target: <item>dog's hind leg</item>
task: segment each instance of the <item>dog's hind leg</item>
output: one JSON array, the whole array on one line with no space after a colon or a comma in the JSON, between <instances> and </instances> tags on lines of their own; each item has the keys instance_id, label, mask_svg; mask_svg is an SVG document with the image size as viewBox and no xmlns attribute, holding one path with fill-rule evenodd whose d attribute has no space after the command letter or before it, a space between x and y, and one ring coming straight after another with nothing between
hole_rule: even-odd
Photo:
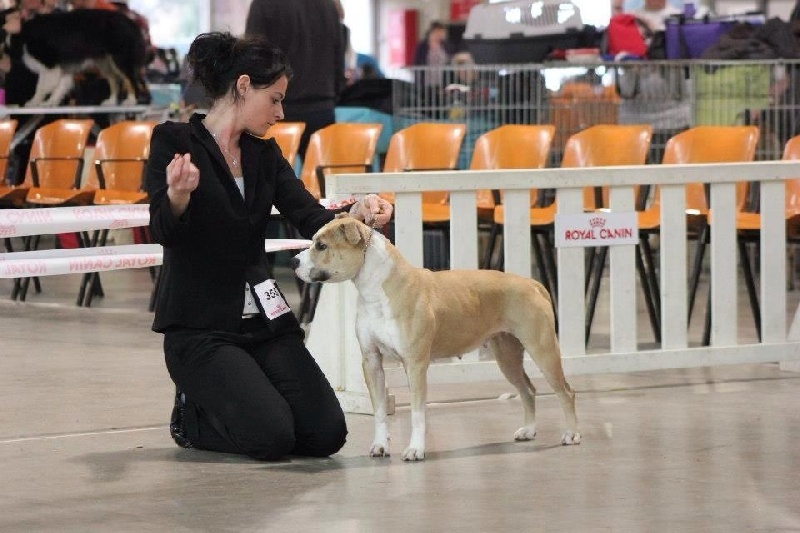
<instances>
[{"instance_id":1,"label":"dog's hind leg","mask_svg":"<svg viewBox=\"0 0 800 533\"><path fill-rule=\"evenodd\" d=\"M125 78L116 66L111 56L107 55L94 61L99 72L108 82L110 93L107 99L100 103L100 105L117 105L120 89L120 80L123 80L123 85L125 82ZM130 85L130 81L126 84Z\"/></svg>"},{"instance_id":2,"label":"dog's hind leg","mask_svg":"<svg viewBox=\"0 0 800 533\"><path fill-rule=\"evenodd\" d=\"M552 335L541 331L529 331L527 338L519 338L523 345L540 369L543 375L557 396L563 408L567 427L562 436L562 444L579 444L581 439L579 431L575 407L575 393L566 380L563 371L559 344L553 328Z\"/></svg>"},{"instance_id":3,"label":"dog's hind leg","mask_svg":"<svg viewBox=\"0 0 800 533\"><path fill-rule=\"evenodd\" d=\"M48 106L59 106L72 89L74 86L74 81L72 73L62 71L61 75L54 88L43 105Z\"/></svg>"},{"instance_id":4,"label":"dog's hind leg","mask_svg":"<svg viewBox=\"0 0 800 533\"><path fill-rule=\"evenodd\" d=\"M374 422L374 438L368 454L372 457L378 457L389 456L389 435L387 415L387 402L384 370L382 364L382 355L375 349L362 350L362 368L373 408Z\"/></svg>"},{"instance_id":5,"label":"dog's hind leg","mask_svg":"<svg viewBox=\"0 0 800 533\"><path fill-rule=\"evenodd\" d=\"M515 432L514 437L516 441L534 440L536 434L535 417L535 388L524 370L523 363L523 346L514 336L506 333L502 333L494 336L486 342L486 347L493 355L501 371L508 381L515 387L519 394L524 408L524 425Z\"/></svg>"}]
</instances>

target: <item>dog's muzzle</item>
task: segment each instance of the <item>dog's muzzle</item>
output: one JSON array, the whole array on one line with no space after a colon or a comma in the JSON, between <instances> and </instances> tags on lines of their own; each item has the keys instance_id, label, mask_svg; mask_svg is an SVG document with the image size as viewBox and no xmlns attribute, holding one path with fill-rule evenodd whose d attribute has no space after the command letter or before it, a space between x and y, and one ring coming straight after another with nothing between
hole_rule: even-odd
<instances>
[{"instance_id":1,"label":"dog's muzzle","mask_svg":"<svg viewBox=\"0 0 800 533\"><path fill-rule=\"evenodd\" d=\"M310 264L310 260L308 258L308 250L304 250L290 259L290 266L294 271L296 276L306 282L323 282L328 280L331 276L329 272L321 269L317 269Z\"/></svg>"}]
</instances>

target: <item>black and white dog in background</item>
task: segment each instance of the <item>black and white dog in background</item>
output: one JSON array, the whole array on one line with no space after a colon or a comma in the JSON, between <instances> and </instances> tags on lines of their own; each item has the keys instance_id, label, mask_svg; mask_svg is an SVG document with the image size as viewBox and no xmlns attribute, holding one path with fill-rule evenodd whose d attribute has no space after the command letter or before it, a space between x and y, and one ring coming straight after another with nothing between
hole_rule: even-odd
<instances>
[{"instance_id":1,"label":"black and white dog in background","mask_svg":"<svg viewBox=\"0 0 800 533\"><path fill-rule=\"evenodd\" d=\"M121 103L135 104L139 95L147 90L141 74L146 63L146 51L145 42L141 32L134 22L121 12L96 9L79 9L70 11L39 15L21 23L17 38L21 40L23 48L23 60L28 69L38 74L38 81L34 95L25 105L58 106L74 86L74 73L93 67L109 82L110 96L100 105L114 105L118 103L120 96L125 96Z\"/></svg>"}]
</instances>

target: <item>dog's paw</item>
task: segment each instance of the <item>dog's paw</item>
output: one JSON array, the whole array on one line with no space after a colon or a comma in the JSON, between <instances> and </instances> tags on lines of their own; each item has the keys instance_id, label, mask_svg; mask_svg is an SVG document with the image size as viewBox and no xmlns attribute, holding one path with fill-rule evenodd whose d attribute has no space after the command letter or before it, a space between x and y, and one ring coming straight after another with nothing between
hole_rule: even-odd
<instances>
[{"instance_id":1,"label":"dog's paw","mask_svg":"<svg viewBox=\"0 0 800 533\"><path fill-rule=\"evenodd\" d=\"M416 461L420 461L424 460L425 455L424 450L412 447L409 447L404 450L403 455L403 461L409 462Z\"/></svg>"},{"instance_id":2,"label":"dog's paw","mask_svg":"<svg viewBox=\"0 0 800 533\"><path fill-rule=\"evenodd\" d=\"M370 449L369 453L370 457L389 457L390 455L388 446L385 444L373 443Z\"/></svg>"},{"instance_id":3,"label":"dog's paw","mask_svg":"<svg viewBox=\"0 0 800 533\"><path fill-rule=\"evenodd\" d=\"M562 439L562 445L571 445L576 444L574 445L580 444L581 440L581 434L577 432L573 433L568 431L563 434Z\"/></svg>"},{"instance_id":4,"label":"dog's paw","mask_svg":"<svg viewBox=\"0 0 800 533\"><path fill-rule=\"evenodd\" d=\"M515 432L514 437L514 441L526 441L533 440L536 435L536 429L534 425L526 426L520 428Z\"/></svg>"}]
</instances>

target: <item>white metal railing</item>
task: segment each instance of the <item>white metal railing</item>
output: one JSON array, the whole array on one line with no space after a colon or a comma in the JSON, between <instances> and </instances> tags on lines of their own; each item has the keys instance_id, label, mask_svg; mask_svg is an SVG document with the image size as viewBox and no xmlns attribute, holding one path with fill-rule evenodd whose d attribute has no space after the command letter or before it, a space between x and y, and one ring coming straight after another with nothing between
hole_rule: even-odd
<instances>
[{"instance_id":1,"label":"white metal railing","mask_svg":"<svg viewBox=\"0 0 800 533\"><path fill-rule=\"evenodd\" d=\"M382 191L395 191L395 242L402 254L414 265L422 266L421 192L448 189L451 193L451 221L450 258L451 268L478 268L478 234L474 191L490 187L504 190L505 219L504 238L505 270L530 277L532 268L529 217L529 188L556 189L558 213L581 213L583 186L610 186L611 211L622 212L634 210L634 186L645 183L661 186L660 277L661 297L661 348L641 350L637 346L636 276L633 245L614 246L610 251L610 350L606 353L587 355L585 345L584 257L582 248L559 248L557 253L559 334L566 374L621 372L740 363L800 361L800 317L787 317L785 224L784 215L784 179L800 176L800 162L771 161L767 162L681 165L653 165L562 169L385 173L330 176L327 182L327 197ZM356 290L350 282L324 286L307 343L349 412L372 412L361 372L361 356L355 336ZM694 182L710 183L713 218L710 249L712 330L710 347L690 347L687 330L687 245L684 184ZM737 263L736 258L735 181L760 182L761 233L770 237L760 240L760 288L762 341L740 343L737 337ZM429 372L429 383L484 381L503 379L494 362L467 357L461 362L432 363ZM407 386L401 368L387 368L387 387ZM525 366L531 375L541 375L528 358Z\"/></svg>"}]
</instances>

